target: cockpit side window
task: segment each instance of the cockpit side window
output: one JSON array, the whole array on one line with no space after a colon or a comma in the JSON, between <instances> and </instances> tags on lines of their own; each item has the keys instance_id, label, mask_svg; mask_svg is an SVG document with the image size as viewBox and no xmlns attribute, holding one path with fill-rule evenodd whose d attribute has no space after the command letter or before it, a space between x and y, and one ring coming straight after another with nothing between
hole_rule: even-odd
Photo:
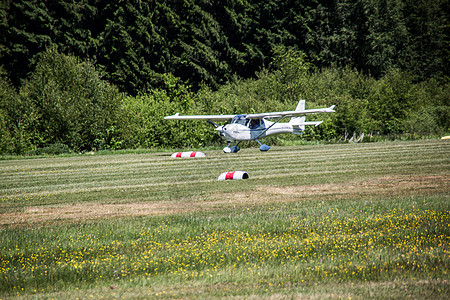
<instances>
[{"instance_id":1,"label":"cockpit side window","mask_svg":"<svg viewBox=\"0 0 450 300\"><path fill-rule=\"evenodd\" d=\"M249 128L251 129L256 128L260 126L261 120L259 119L251 119L249 123Z\"/></svg>"}]
</instances>

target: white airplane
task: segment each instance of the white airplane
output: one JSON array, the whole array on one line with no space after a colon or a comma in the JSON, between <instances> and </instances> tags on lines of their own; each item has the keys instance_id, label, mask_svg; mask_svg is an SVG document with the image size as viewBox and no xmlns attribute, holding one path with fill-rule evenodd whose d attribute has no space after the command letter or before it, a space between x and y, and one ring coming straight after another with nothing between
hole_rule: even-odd
<instances>
[{"instance_id":1,"label":"white airplane","mask_svg":"<svg viewBox=\"0 0 450 300\"><path fill-rule=\"evenodd\" d=\"M271 148L268 145L262 144L258 139L268 136L286 133L301 134L307 124L316 126L320 125L323 121L318 121L306 122L304 115L322 113L334 112L335 105L328 108L311 109L305 110L305 100L300 100L295 110L293 111L271 112L267 113L247 114L221 115L181 115L177 113L171 116L167 116L163 119L170 120L206 120L215 127L221 137L228 142L228 146L222 150L226 153L237 153L240 149L238 146L241 141L247 141L254 140L259 143L261 151L267 151ZM220 126L211 120L228 120L231 119L231 123ZM291 117L290 121L287 123L278 122L283 119ZM236 141L238 143L234 146L229 146ZM273 122L267 119L275 119Z\"/></svg>"}]
</instances>

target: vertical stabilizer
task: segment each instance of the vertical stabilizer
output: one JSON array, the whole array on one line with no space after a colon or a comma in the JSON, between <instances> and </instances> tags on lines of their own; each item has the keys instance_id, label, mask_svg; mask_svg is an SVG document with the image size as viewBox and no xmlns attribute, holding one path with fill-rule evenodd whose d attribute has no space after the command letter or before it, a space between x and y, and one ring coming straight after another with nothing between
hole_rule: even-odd
<instances>
[{"instance_id":1,"label":"vertical stabilizer","mask_svg":"<svg viewBox=\"0 0 450 300\"><path fill-rule=\"evenodd\" d=\"M295 110L296 111L300 111L305 110L305 100L300 100Z\"/></svg>"}]
</instances>

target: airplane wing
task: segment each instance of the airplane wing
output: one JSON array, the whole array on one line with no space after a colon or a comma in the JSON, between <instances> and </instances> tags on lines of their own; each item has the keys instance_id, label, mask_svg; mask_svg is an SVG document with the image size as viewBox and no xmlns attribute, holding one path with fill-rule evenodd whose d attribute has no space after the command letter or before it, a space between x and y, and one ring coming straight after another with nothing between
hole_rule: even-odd
<instances>
[{"instance_id":1,"label":"airplane wing","mask_svg":"<svg viewBox=\"0 0 450 300\"><path fill-rule=\"evenodd\" d=\"M232 119L237 115L181 115L178 113L174 114L176 115L168 116L164 117L164 119L169 120L218 120L223 120Z\"/></svg>"},{"instance_id":2,"label":"airplane wing","mask_svg":"<svg viewBox=\"0 0 450 300\"><path fill-rule=\"evenodd\" d=\"M274 118L288 117L292 117L304 115L322 113L335 112L334 109L335 105L332 106L328 108L311 109L305 110L288 111L276 112L265 113L249 114L248 113L247 118L261 118L259 119L265 118L269 119Z\"/></svg>"},{"instance_id":3,"label":"airplane wing","mask_svg":"<svg viewBox=\"0 0 450 300\"><path fill-rule=\"evenodd\" d=\"M311 114L323 113L334 112L334 105L326 109L325 108L302 110L289 111L275 112L264 113L248 114L245 117L250 118L260 119L265 118L269 119L274 118L279 118L292 117ZM169 120L221 120L233 119L237 114L231 115L181 115L177 112L175 115L169 116L164 117L164 119Z\"/></svg>"}]
</instances>

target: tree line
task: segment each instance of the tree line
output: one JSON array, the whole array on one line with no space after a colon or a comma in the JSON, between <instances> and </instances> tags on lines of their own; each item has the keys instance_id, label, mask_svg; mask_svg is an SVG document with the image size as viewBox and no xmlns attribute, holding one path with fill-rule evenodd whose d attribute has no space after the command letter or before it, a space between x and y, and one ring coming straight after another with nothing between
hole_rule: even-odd
<instances>
[{"instance_id":1,"label":"tree line","mask_svg":"<svg viewBox=\"0 0 450 300\"><path fill-rule=\"evenodd\" d=\"M294 109L299 99L307 99L307 108L336 105L336 114L309 116L309 120L319 119L325 122L316 128L307 127L302 140L320 140L331 141L346 140L364 134L367 142L380 137L401 135L406 138L418 138L447 133L450 127L450 113L449 106L450 84L443 84L434 79L418 82L408 73L394 68L379 80L348 67L329 67L316 70L303 53L280 45L276 50L277 55L268 68L257 73L255 78L244 79L236 77L216 90L205 84L195 91L180 79L170 74L163 74L161 87L135 96L120 92L118 88L104 79L92 63L73 56L60 53L55 49L48 50L42 54L32 75L17 91L12 84L4 79L0 80L0 153L31 154L130 148L171 148L202 147L221 144L220 139L208 123L199 121L167 121L162 117L179 112L186 114L222 114L290 110ZM285 135L281 138L275 137L269 142L275 144L288 143L297 137Z\"/></svg>"},{"instance_id":2,"label":"tree line","mask_svg":"<svg viewBox=\"0 0 450 300\"><path fill-rule=\"evenodd\" d=\"M0 8L0 56L3 68L7 75L16 86L33 71L42 52L56 46L61 52L92 61L97 68L105 73L105 79L119 87L121 91L134 95L160 86L163 81L162 74L170 73L197 88L202 82L216 88L227 82L235 75L244 78L254 77L256 72L268 66L273 56L273 48L278 45L293 47L304 52L317 68L334 65L349 66L379 79L394 67L409 72L418 80L448 76L450 67L448 51L450 2L446 0L427 1L407 0L348 0L336 1L314 0L174 0L152 1L134 0L124 1L86 0L77 1L67 0L2 0Z\"/></svg>"},{"instance_id":3,"label":"tree line","mask_svg":"<svg viewBox=\"0 0 450 300\"><path fill-rule=\"evenodd\" d=\"M214 131L207 128L207 124L195 122L176 122L169 124L161 118L178 111L184 113L235 113L292 109L300 99L306 99L309 107L336 104L338 110L319 127L307 130L303 139L345 139L355 134L366 133L366 139L378 135L394 135L425 136L445 133L449 131L448 36L449 1L373 0L319 1L257 1L253 0L201 1L108 1L100 0L66 1L2 0L0 9L0 152L21 154L46 149L80 151L144 147L196 147L220 143ZM279 143L289 141L293 137L284 137L270 142Z\"/></svg>"}]
</instances>

